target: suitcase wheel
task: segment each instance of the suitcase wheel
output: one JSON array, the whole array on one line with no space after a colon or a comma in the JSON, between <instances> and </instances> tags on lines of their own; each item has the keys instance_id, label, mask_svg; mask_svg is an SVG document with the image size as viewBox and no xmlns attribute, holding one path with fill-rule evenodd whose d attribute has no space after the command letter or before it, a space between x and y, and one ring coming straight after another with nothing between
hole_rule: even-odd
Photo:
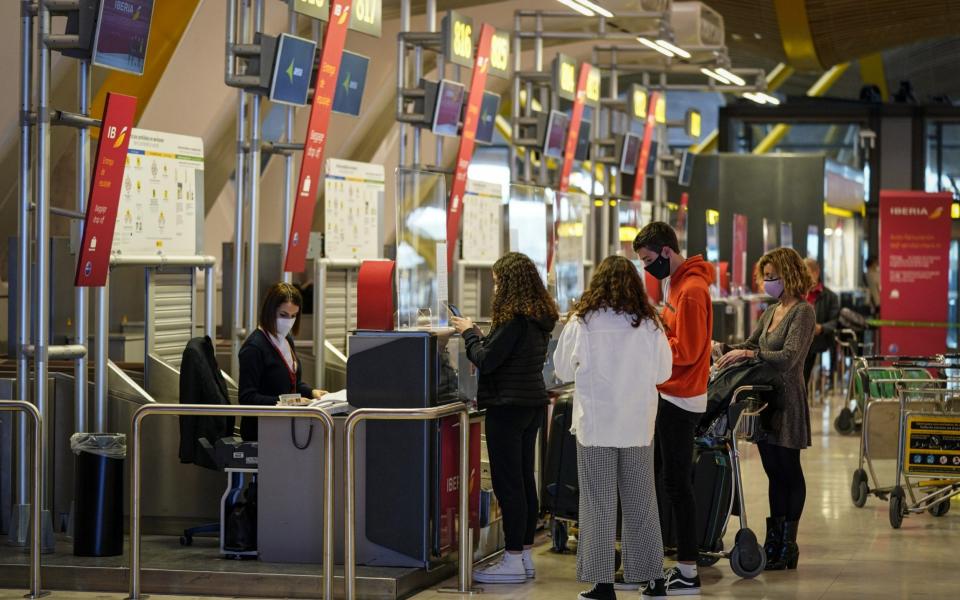
<instances>
[{"instance_id":1,"label":"suitcase wheel","mask_svg":"<svg viewBox=\"0 0 960 600\"><path fill-rule=\"evenodd\" d=\"M855 425L852 411L848 408L843 408L834 421L834 425L837 432L843 435L849 435L853 433L855 429Z\"/></svg>"},{"instance_id":2,"label":"suitcase wheel","mask_svg":"<svg viewBox=\"0 0 960 600\"><path fill-rule=\"evenodd\" d=\"M742 578L749 579L755 577L764 571L766 564L766 556L763 547L759 544L755 535L750 529L742 529L737 534L735 544L730 556L730 565L735 574Z\"/></svg>"}]
</instances>

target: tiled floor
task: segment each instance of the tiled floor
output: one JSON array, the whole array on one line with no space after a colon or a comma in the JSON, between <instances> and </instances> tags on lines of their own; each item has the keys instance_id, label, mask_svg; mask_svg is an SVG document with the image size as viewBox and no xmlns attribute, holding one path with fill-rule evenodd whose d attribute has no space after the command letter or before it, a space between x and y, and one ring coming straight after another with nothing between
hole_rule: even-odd
<instances>
[{"instance_id":1,"label":"tiled floor","mask_svg":"<svg viewBox=\"0 0 960 600\"><path fill-rule=\"evenodd\" d=\"M809 493L800 533L801 561L798 571L766 573L753 580L742 580L733 574L726 560L701 571L704 583L703 597L717 598L758 599L842 600L851 598L890 599L958 598L960 590L960 503L953 503L954 510L940 519L926 514L908 517L899 531L889 526L887 503L872 497L863 509L854 508L850 500L850 477L857 464L858 437L841 437L832 430L832 410L818 407L813 410L815 435L813 447L802 454ZM546 600L574 598L583 585L575 582L575 556L551 554L545 545L538 550L538 581L522 586L488 586L483 596L506 600ZM763 536L763 519L766 515L766 482L754 447L746 445L743 473L751 527ZM81 600L108 599L119 600L123 595L59 592L52 595L52 600L76 599ZM431 589L414 598L418 600L443 600L451 597ZM21 599L22 590L0 591L0 600ZM881 476L892 477L893 465L887 462ZM729 547L736 527L733 523L726 543ZM170 597L150 596L157 600Z\"/></svg>"}]
</instances>

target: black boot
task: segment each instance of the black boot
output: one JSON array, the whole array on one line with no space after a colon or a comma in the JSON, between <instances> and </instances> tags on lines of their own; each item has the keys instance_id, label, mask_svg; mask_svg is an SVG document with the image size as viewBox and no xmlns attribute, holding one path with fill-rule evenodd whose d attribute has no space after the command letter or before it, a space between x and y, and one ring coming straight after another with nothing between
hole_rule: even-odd
<instances>
[{"instance_id":1,"label":"black boot","mask_svg":"<svg viewBox=\"0 0 960 600\"><path fill-rule=\"evenodd\" d=\"M785 521L783 525L782 534L782 542L780 552L773 563L768 563L766 569L773 570L796 569L798 564L799 554L799 550L797 542L798 521Z\"/></svg>"},{"instance_id":2,"label":"black boot","mask_svg":"<svg viewBox=\"0 0 960 600\"><path fill-rule=\"evenodd\" d=\"M767 526L766 539L764 545L764 549L768 566L775 562L780 553L780 547L782 543L782 532L784 517L768 517L766 520L766 528Z\"/></svg>"}]
</instances>

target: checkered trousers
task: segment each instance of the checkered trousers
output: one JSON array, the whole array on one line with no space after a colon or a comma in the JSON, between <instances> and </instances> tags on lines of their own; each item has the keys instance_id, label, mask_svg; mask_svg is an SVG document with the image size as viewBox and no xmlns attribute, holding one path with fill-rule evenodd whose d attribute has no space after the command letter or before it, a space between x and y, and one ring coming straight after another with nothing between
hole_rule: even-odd
<instances>
[{"instance_id":1,"label":"checkered trousers","mask_svg":"<svg viewBox=\"0 0 960 600\"><path fill-rule=\"evenodd\" d=\"M578 444L578 466L580 493L579 508L579 522L580 532L577 560L577 574L580 581L591 583L613 583L615 574L615 549L618 491L623 513L621 544L625 582L647 582L662 576L664 557L654 479L654 446L621 448L607 447L586 447Z\"/></svg>"}]
</instances>

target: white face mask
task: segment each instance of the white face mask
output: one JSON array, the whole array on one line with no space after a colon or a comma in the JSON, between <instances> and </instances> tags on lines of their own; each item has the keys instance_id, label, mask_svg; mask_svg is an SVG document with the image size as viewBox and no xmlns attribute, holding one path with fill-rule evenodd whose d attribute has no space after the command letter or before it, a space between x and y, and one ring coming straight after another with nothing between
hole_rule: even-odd
<instances>
[{"instance_id":1,"label":"white face mask","mask_svg":"<svg viewBox=\"0 0 960 600\"><path fill-rule=\"evenodd\" d=\"M282 318L278 317L276 320L276 328L278 337L282 338L286 338L292 329L296 321L296 318Z\"/></svg>"}]
</instances>

